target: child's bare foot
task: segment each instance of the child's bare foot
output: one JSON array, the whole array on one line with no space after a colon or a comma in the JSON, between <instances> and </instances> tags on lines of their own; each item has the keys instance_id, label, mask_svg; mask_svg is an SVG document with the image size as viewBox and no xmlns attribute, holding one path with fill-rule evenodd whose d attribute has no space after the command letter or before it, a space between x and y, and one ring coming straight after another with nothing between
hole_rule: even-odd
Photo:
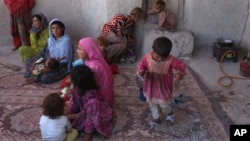
<instances>
[{"instance_id":1,"label":"child's bare foot","mask_svg":"<svg viewBox=\"0 0 250 141\"><path fill-rule=\"evenodd\" d=\"M92 141L93 137L93 133L86 133L84 136L83 141Z\"/></svg>"},{"instance_id":2,"label":"child's bare foot","mask_svg":"<svg viewBox=\"0 0 250 141\"><path fill-rule=\"evenodd\" d=\"M35 79L33 78L27 78L26 80L27 84L31 84L35 83Z\"/></svg>"}]
</instances>

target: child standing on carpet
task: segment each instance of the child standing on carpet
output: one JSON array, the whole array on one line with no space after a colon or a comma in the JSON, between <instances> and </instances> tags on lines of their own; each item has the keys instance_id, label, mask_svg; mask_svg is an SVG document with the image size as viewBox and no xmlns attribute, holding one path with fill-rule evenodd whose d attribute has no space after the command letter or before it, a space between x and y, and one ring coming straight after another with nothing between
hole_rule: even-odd
<instances>
[{"instance_id":1,"label":"child standing on carpet","mask_svg":"<svg viewBox=\"0 0 250 141\"><path fill-rule=\"evenodd\" d=\"M174 114L171 107L169 105L169 101L172 97L173 85L173 79L174 75L173 73L173 69L180 71L176 75L176 79L179 80L183 79L183 78L186 73L186 66L184 62L171 55L170 54L172 47L172 42L168 38L164 37L159 37L154 40L153 44L152 51L146 54L138 64L137 69L137 74L144 78L143 85L143 91L148 103L149 104L153 119L150 125L154 125L160 123L160 113L158 107L159 106L164 114L166 114L166 121L174 122Z\"/></svg>"},{"instance_id":2,"label":"child standing on carpet","mask_svg":"<svg viewBox=\"0 0 250 141\"><path fill-rule=\"evenodd\" d=\"M41 116L39 124L41 132L42 138L43 140L58 141L74 141L78 135L78 131L75 129L73 129L71 124L67 117L67 116L64 115L64 101L60 96L60 95L56 93L52 93L48 95L47 95L43 101L42 105L43 111L43 115Z\"/></svg>"},{"instance_id":3,"label":"child standing on carpet","mask_svg":"<svg viewBox=\"0 0 250 141\"><path fill-rule=\"evenodd\" d=\"M112 127L112 109L108 102L101 100L101 96L98 91L99 87L96 81L94 74L88 66L84 65L80 65L73 68L70 73L70 78L73 85L73 90L71 98L69 102L69 112L68 117L72 122L72 126L79 131L85 133L83 141L91 141L93 137L93 132L97 132L106 138L110 136Z\"/></svg>"}]
</instances>

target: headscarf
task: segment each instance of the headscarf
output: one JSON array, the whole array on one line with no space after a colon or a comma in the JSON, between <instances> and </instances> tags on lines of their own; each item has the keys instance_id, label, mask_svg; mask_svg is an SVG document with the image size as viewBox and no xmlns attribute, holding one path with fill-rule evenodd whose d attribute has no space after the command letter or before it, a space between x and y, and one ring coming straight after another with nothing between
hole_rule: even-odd
<instances>
[{"instance_id":1,"label":"headscarf","mask_svg":"<svg viewBox=\"0 0 250 141\"><path fill-rule=\"evenodd\" d=\"M59 62L62 63L67 63L67 72L69 72L71 67L72 62L74 57L74 47L73 42L68 34L64 33L60 38L56 40L53 35L51 29L51 25L54 21L58 21L62 23L64 25L62 21L58 19L53 19L49 24L49 35L48 44L49 56L53 58L61 58L65 57L65 59L63 59ZM65 25L64 27L64 32L65 30Z\"/></svg>"},{"instance_id":2,"label":"headscarf","mask_svg":"<svg viewBox=\"0 0 250 141\"><path fill-rule=\"evenodd\" d=\"M100 87L98 91L101 96L102 96L103 100L109 103L111 107L112 105L113 107L114 99L114 82L112 73L108 65L104 59L99 49L95 39L93 38L87 37L80 40L79 43L81 47L86 53L88 56L88 60L84 60L85 63L95 74L96 79L97 83L99 86Z\"/></svg>"},{"instance_id":3,"label":"headscarf","mask_svg":"<svg viewBox=\"0 0 250 141\"><path fill-rule=\"evenodd\" d=\"M46 16L42 13L38 13L40 14L35 14L41 16L42 18L43 19L39 22L41 22L41 26L39 28L35 28L33 25L32 28L30 30L31 33L38 33L42 31L42 30L47 28L48 26L48 22Z\"/></svg>"}]
</instances>

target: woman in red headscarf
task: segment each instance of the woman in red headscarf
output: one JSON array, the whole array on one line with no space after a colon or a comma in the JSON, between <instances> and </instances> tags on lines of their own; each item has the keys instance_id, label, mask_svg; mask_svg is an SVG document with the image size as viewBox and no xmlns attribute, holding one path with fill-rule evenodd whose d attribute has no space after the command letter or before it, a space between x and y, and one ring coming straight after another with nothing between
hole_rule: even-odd
<instances>
[{"instance_id":1,"label":"woman in red headscarf","mask_svg":"<svg viewBox=\"0 0 250 141\"><path fill-rule=\"evenodd\" d=\"M11 34L13 38L13 42L14 46L13 51L17 50L21 45L29 45L29 31L31 27L31 21L30 12L35 3L34 0L4 0L4 3L8 9L10 13L10 24Z\"/></svg>"}]
</instances>

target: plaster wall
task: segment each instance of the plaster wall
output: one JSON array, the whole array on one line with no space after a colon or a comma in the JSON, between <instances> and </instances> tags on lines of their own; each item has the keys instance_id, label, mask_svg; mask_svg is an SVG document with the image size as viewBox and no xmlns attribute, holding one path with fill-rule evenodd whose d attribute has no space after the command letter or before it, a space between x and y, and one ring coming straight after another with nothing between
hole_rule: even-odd
<instances>
[{"instance_id":1,"label":"plaster wall","mask_svg":"<svg viewBox=\"0 0 250 141\"><path fill-rule=\"evenodd\" d=\"M120 12L125 14L129 14L130 10L131 10L136 6L141 7L142 0L126 0L126 3L119 0L96 0L92 1L88 0L62 0L64 1L58 0L36 0L36 4L32 10L32 15L38 13L44 13L48 19L48 22L54 18L59 18L65 23L66 27L66 32L70 34L73 40L76 42L81 38L87 36L96 37L99 35L102 25L106 22L111 18L117 13ZM12 39L10 35L10 30L9 25L10 21L9 16L9 11L1 0L0 5L0 46L12 46Z\"/></svg>"},{"instance_id":2,"label":"plaster wall","mask_svg":"<svg viewBox=\"0 0 250 141\"><path fill-rule=\"evenodd\" d=\"M216 39L221 37L233 39L238 46L243 38L246 27L246 26L250 26L250 24L246 25L248 17L249 9L249 0L242 0L238 1L232 0L188 0L185 4L184 27L190 30L194 33L195 41L196 46L202 46L207 47L217 40ZM249 36L249 33L244 35ZM244 37L245 39L249 37Z\"/></svg>"},{"instance_id":3,"label":"plaster wall","mask_svg":"<svg viewBox=\"0 0 250 141\"><path fill-rule=\"evenodd\" d=\"M249 39L250 35L249 6L249 0L242 0L238 1L234 0L178 0L184 3L182 9L184 11L181 15L179 28L181 29L190 30L193 34L195 43L195 47L211 47L213 42L215 42L217 38L223 37L233 39L236 44L246 49L250 49L250 43ZM88 0L36 0L36 4L32 11L32 14L43 12L47 17L49 21L54 18L58 18L64 21L66 25L67 31L76 42L81 38L88 36L97 37L101 29L102 25L115 15L113 14L120 12L125 14L129 14L130 10L137 6L142 7L143 0L96 0L92 1ZM0 5L0 47L5 46L12 46L12 40L10 35L8 10L1 0ZM144 21L139 22L136 35L139 42L143 42L141 34L145 33L140 25L144 24Z\"/></svg>"}]
</instances>

